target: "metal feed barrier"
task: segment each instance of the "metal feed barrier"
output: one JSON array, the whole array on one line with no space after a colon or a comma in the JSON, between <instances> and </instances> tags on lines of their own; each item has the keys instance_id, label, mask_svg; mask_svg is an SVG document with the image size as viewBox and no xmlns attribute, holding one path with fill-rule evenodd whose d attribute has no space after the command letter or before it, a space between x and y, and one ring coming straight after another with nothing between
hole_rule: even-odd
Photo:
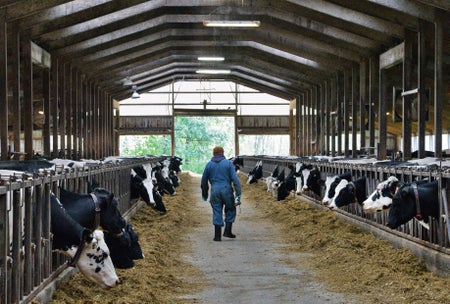
<instances>
[{"instance_id":1,"label":"metal feed barrier","mask_svg":"<svg viewBox=\"0 0 450 304\"><path fill-rule=\"evenodd\" d=\"M123 215L132 207L130 200L130 169L137 165L156 162L163 158L155 157L144 160L132 160L115 164L101 165L94 167L90 167L65 170L44 171L37 174L24 174L12 176L1 176L0 181L0 303L29 303L40 292L60 275L67 268L66 257L52 251L52 235L50 229L50 193L52 192L59 196L58 187L80 193L87 193L88 182L96 180L100 186L109 190L114 194L119 204L119 209Z\"/></svg>"},{"instance_id":2,"label":"metal feed barrier","mask_svg":"<svg viewBox=\"0 0 450 304\"><path fill-rule=\"evenodd\" d=\"M390 176L395 176L402 182L411 182L426 178L432 181L437 180L439 184L439 194L440 216L438 220L429 218L429 230L414 219L396 229L391 229L386 226L387 220L387 212L372 214L365 214L359 204L351 204L334 211L339 216L351 222L376 235L387 239L399 247L407 247L427 264L428 269L442 276L450 277L450 225L449 221L450 171L437 170L426 170L410 168L402 168L357 164L333 162L316 161L309 158L297 157L246 156L240 156L245 164L241 167L241 171L246 174L254 167L258 161L262 161L263 177L268 177L278 164L280 171L284 168L287 176L290 170L288 166L300 162L314 165L318 167L321 173L321 179L325 180L327 175L337 175L350 171L354 180L365 175L367 179L367 196L376 188L377 184L385 180ZM303 195L309 202L317 207L327 209L321 203L321 198L317 197L312 193Z\"/></svg>"}]
</instances>

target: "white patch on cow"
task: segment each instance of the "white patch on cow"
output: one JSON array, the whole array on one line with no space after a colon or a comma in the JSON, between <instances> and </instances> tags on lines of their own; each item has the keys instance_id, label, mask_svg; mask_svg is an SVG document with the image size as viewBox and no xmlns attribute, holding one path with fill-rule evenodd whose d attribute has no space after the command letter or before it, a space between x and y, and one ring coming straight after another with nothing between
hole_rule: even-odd
<instances>
[{"instance_id":1,"label":"white patch on cow","mask_svg":"<svg viewBox=\"0 0 450 304\"><path fill-rule=\"evenodd\" d=\"M307 181L309 177L311 170L309 169L303 169L302 172L303 180L303 184L302 191L304 191L308 190Z\"/></svg>"},{"instance_id":2,"label":"white patch on cow","mask_svg":"<svg viewBox=\"0 0 450 304\"><path fill-rule=\"evenodd\" d=\"M146 178L143 182L144 187L146 188L148 193L150 202L151 204L155 204L156 203L153 196L154 180L151 178Z\"/></svg>"},{"instance_id":3,"label":"white patch on cow","mask_svg":"<svg viewBox=\"0 0 450 304\"><path fill-rule=\"evenodd\" d=\"M333 183L337 176L327 176L325 182L325 194L322 200L322 202L324 205L328 205L330 203L329 192L332 183Z\"/></svg>"},{"instance_id":4,"label":"white patch on cow","mask_svg":"<svg viewBox=\"0 0 450 304\"><path fill-rule=\"evenodd\" d=\"M267 192L273 191L272 190L273 188L272 187L273 181L274 183L275 178L271 176L270 176L265 179L265 180L267 187Z\"/></svg>"},{"instance_id":5,"label":"white patch on cow","mask_svg":"<svg viewBox=\"0 0 450 304\"><path fill-rule=\"evenodd\" d=\"M301 194L303 186L302 179L301 177L297 177L295 178L296 182L296 193L297 195Z\"/></svg>"},{"instance_id":6,"label":"white patch on cow","mask_svg":"<svg viewBox=\"0 0 450 304\"><path fill-rule=\"evenodd\" d=\"M273 197L277 198L278 190L279 187L281 183L279 180L274 178L272 182L271 189L272 187L272 193Z\"/></svg>"},{"instance_id":7,"label":"white patch on cow","mask_svg":"<svg viewBox=\"0 0 450 304\"><path fill-rule=\"evenodd\" d=\"M342 189L344 189L349 182L345 179L342 179L336 187L335 191L335 195L334 196L331 200L329 206L329 208L333 210L333 209L337 209L337 207L335 201L335 200L339 194Z\"/></svg>"},{"instance_id":8,"label":"white patch on cow","mask_svg":"<svg viewBox=\"0 0 450 304\"><path fill-rule=\"evenodd\" d=\"M382 189L392 182L398 182L398 179L394 176L390 176L388 179L378 184L376 188L362 204L363 211L368 214L384 211L388 210L392 203L392 198L383 196ZM380 198L376 198L377 195Z\"/></svg>"},{"instance_id":9,"label":"white patch on cow","mask_svg":"<svg viewBox=\"0 0 450 304\"><path fill-rule=\"evenodd\" d=\"M79 259L76 265L81 273L104 289L109 289L115 287L120 281L117 275L112 261L110 257L109 249L104 240L104 233L100 230L96 230L92 233L94 237L91 243L86 243L83 249ZM73 258L77 250L76 245L65 251L60 251L64 254Z\"/></svg>"}]
</instances>

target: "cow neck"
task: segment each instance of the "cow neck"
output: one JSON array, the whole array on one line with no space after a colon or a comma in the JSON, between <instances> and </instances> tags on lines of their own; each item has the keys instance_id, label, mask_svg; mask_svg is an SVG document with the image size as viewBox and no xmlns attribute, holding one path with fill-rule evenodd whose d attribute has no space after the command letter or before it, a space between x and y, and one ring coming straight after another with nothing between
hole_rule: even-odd
<instances>
[{"instance_id":1,"label":"cow neck","mask_svg":"<svg viewBox=\"0 0 450 304\"><path fill-rule=\"evenodd\" d=\"M422 220L422 216L421 212L419 196L418 187L416 183L412 183L412 186L414 194L416 206L416 213L415 218L419 220Z\"/></svg>"},{"instance_id":2,"label":"cow neck","mask_svg":"<svg viewBox=\"0 0 450 304\"><path fill-rule=\"evenodd\" d=\"M354 200L353 203L358 203L356 190L356 186L351 180L348 184L352 186L354 190L353 196Z\"/></svg>"},{"instance_id":3,"label":"cow neck","mask_svg":"<svg viewBox=\"0 0 450 304\"><path fill-rule=\"evenodd\" d=\"M95 229L97 229L100 225L100 212L101 210L99 201L96 195L92 192L90 193L89 193L94 203L95 215Z\"/></svg>"},{"instance_id":4,"label":"cow neck","mask_svg":"<svg viewBox=\"0 0 450 304\"><path fill-rule=\"evenodd\" d=\"M76 267L77 264L81 256L81 254L83 250L85 245L85 241L83 240L82 240L78 247L76 252L72 259L68 262L68 266L72 267Z\"/></svg>"}]
</instances>

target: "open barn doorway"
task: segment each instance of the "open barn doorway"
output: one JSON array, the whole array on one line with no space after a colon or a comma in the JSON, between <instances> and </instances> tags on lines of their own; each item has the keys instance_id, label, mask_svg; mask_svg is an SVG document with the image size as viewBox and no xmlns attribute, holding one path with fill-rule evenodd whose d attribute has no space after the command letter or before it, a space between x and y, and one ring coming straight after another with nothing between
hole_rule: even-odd
<instances>
[{"instance_id":1,"label":"open barn doorway","mask_svg":"<svg viewBox=\"0 0 450 304\"><path fill-rule=\"evenodd\" d=\"M214 146L219 145L223 146L225 153L225 157L229 158L235 156L234 123L234 117L214 116L175 116L174 121L175 133L174 131L175 145L175 154L183 159L183 170L190 171L201 174L206 164L212 158L212 150Z\"/></svg>"}]
</instances>

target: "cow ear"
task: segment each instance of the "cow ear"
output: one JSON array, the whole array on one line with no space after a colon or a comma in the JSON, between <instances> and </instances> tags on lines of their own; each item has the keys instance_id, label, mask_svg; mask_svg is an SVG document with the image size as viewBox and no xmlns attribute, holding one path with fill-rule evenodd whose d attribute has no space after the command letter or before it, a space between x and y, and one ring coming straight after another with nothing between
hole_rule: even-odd
<instances>
[{"instance_id":1,"label":"cow ear","mask_svg":"<svg viewBox=\"0 0 450 304\"><path fill-rule=\"evenodd\" d=\"M84 229L82 233L82 240L88 243L91 243L93 239L93 232L89 229Z\"/></svg>"},{"instance_id":2,"label":"cow ear","mask_svg":"<svg viewBox=\"0 0 450 304\"><path fill-rule=\"evenodd\" d=\"M111 192L108 196L108 201L112 201L114 198L114 194L112 193Z\"/></svg>"}]
</instances>

